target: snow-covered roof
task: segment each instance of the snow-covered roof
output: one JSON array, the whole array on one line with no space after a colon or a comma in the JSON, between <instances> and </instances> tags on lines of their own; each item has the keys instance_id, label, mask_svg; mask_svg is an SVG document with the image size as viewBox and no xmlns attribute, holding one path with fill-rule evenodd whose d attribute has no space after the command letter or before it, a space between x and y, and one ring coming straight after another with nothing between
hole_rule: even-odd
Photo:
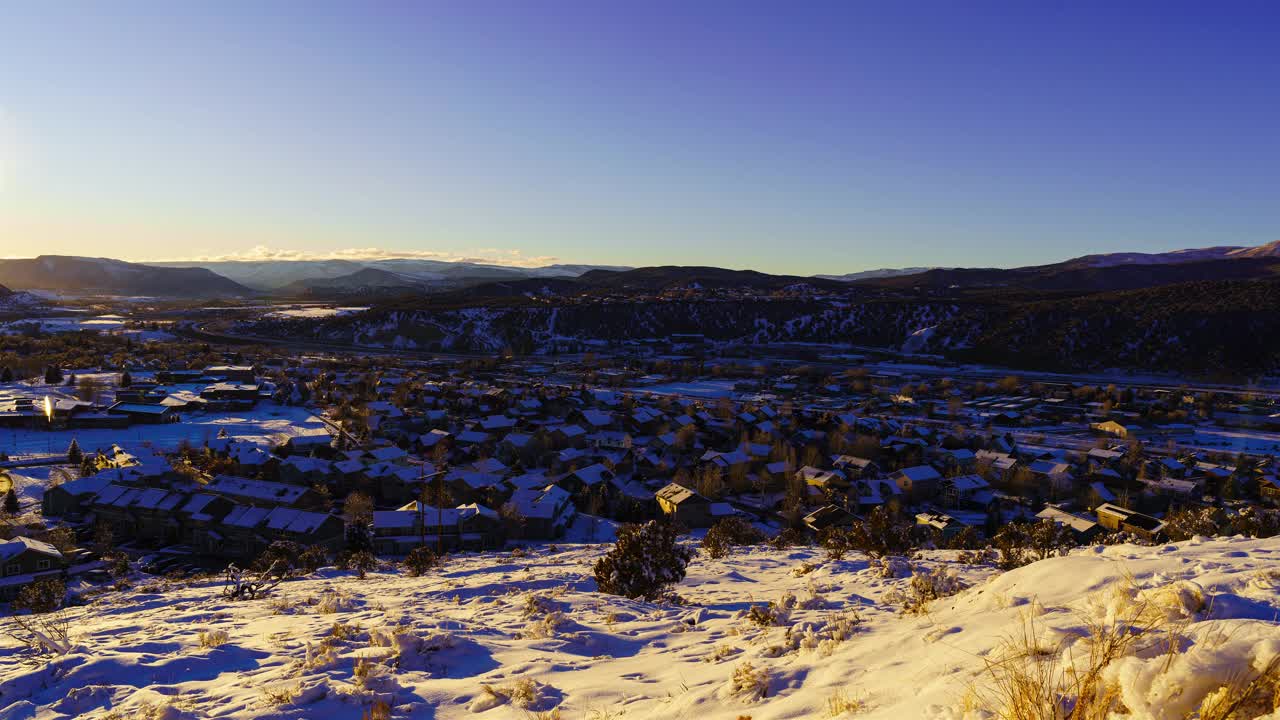
<instances>
[{"instance_id":1,"label":"snow-covered roof","mask_svg":"<svg viewBox=\"0 0 1280 720\"><path fill-rule=\"evenodd\" d=\"M219 493L239 497L285 504L290 504L299 500L307 492L307 488L288 484L224 475L218 475L205 486L209 492Z\"/></svg>"},{"instance_id":2,"label":"snow-covered roof","mask_svg":"<svg viewBox=\"0 0 1280 720\"><path fill-rule=\"evenodd\" d=\"M29 550L43 554L61 558L61 553L53 545L23 536L19 536L7 541L0 542L0 562L9 560Z\"/></svg>"}]
</instances>

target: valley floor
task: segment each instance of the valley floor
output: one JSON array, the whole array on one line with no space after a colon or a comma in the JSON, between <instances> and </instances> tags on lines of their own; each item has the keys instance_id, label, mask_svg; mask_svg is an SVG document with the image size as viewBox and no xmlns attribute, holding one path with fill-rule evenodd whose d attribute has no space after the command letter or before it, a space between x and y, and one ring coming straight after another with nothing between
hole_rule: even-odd
<instances>
[{"instance_id":1,"label":"valley floor","mask_svg":"<svg viewBox=\"0 0 1280 720\"><path fill-rule=\"evenodd\" d=\"M1002 657L1011 639L1029 636L1049 653L1087 643L1091 625L1140 607L1181 628L1187 645L1173 657L1125 657L1111 668L1133 718L1181 718L1204 694L1280 654L1280 541L1231 538L1142 547L1125 545L1084 549L1003 574L989 567L960 564L954 551L929 552L913 563L920 572L944 566L972 587L936 601L921 615L902 615L893 594L911 584L905 577L885 577L860 554L832 562L813 549L742 548L724 560L695 559L677 590L686 605L648 603L596 593L590 567L608 545L573 545L455 557L420 579L391 568L364 579L331 569L280 585L268 598L237 602L222 599L219 582L172 583L152 579L71 610L74 650L46 665L26 664L21 647L0 639L0 718L359 718L378 698L390 703L393 718L531 718L558 708L562 718L753 720L836 717L957 719L984 717L990 663ZM778 608L776 625L763 626L744 616L750 607L771 602Z\"/></svg>"}]
</instances>

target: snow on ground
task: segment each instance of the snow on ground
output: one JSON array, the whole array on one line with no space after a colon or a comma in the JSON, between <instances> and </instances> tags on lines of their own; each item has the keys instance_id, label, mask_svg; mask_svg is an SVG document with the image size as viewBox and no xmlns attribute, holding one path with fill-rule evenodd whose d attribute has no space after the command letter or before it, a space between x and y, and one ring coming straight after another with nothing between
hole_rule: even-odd
<instances>
[{"instance_id":1,"label":"snow on ground","mask_svg":"<svg viewBox=\"0 0 1280 720\"><path fill-rule=\"evenodd\" d=\"M557 707L565 718L755 720L842 717L830 709L839 698L861 706L851 717L960 719L985 681L984 664L1029 626L1040 647L1088 644L1086 621L1120 613L1137 597L1171 618L1186 617L1190 647L1171 661L1163 678L1164 656L1126 657L1115 665L1133 718L1180 718L1185 705L1280 649L1276 572L1280 541L1235 538L1151 547L1121 546L1088 548L1004 574L954 562L954 552L928 553L922 568L951 567L973 587L934 603L925 615L900 615L889 594L909 584L904 578L883 578L861 557L829 562L813 549L742 549L724 560L696 559L677 590L688 605L657 604L598 594L589 568L606 546L590 545L458 556L420 579L385 570L361 581L332 569L279 586L270 598L235 603L220 598L216 582L196 581L187 586L153 581L72 610L75 650L44 668L19 662L9 639L0 639L0 718L101 717L109 708L121 717L356 718L377 698L390 702L394 717L500 719L530 717ZM776 626L760 626L743 617L744 610L789 593L799 600ZM756 679L763 696L733 691L735 672L741 680Z\"/></svg>"},{"instance_id":2,"label":"snow on ground","mask_svg":"<svg viewBox=\"0 0 1280 720\"><path fill-rule=\"evenodd\" d=\"M114 443L150 443L157 449L175 451L184 440L196 447L217 437L221 430L231 437L261 444L279 443L291 437L327 433L327 425L306 408L262 402L254 410L221 412L183 412L181 422L158 424L135 424L125 429L82 429L50 431L19 429L0 429L0 445L11 455L38 455L65 452L73 437L85 451L109 448Z\"/></svg>"},{"instance_id":3,"label":"snow on ground","mask_svg":"<svg viewBox=\"0 0 1280 720\"><path fill-rule=\"evenodd\" d=\"M1186 444L1202 447L1214 448L1224 451L1236 453L1241 452L1253 454L1280 454L1280 433L1258 430L1236 429L1218 429L1201 427L1197 429L1190 442Z\"/></svg>"},{"instance_id":4,"label":"snow on ground","mask_svg":"<svg viewBox=\"0 0 1280 720\"><path fill-rule=\"evenodd\" d=\"M699 381L676 382L643 386L632 388L632 392L666 395L675 395L688 397L711 398L731 397L735 395L734 380L697 380Z\"/></svg>"},{"instance_id":5,"label":"snow on ground","mask_svg":"<svg viewBox=\"0 0 1280 720\"><path fill-rule=\"evenodd\" d=\"M311 306L301 305L274 310L266 314L266 317L314 319L342 316L362 312L369 309L368 307L345 307L323 306Z\"/></svg>"},{"instance_id":6,"label":"snow on ground","mask_svg":"<svg viewBox=\"0 0 1280 720\"><path fill-rule=\"evenodd\" d=\"M38 506L43 497L44 490L49 484L52 475L56 472L63 473L65 478L76 478L79 474L79 468L68 465L39 465L41 466L21 467L9 469L0 468L0 492L4 492L13 487L21 505L25 508L34 505Z\"/></svg>"}]
</instances>

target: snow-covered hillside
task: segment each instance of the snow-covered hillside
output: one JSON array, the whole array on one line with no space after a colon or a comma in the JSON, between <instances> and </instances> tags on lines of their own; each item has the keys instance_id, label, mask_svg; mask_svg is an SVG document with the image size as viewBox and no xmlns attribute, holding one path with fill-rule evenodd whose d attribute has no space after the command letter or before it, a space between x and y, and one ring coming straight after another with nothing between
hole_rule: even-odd
<instances>
[{"instance_id":1,"label":"snow-covered hillside","mask_svg":"<svg viewBox=\"0 0 1280 720\"><path fill-rule=\"evenodd\" d=\"M489 719L535 717L644 719L907 718L980 718L999 701L991 694L992 672L1025 637L1034 651L1020 662L1052 669L1061 652L1084 654L1100 633L1128 622L1161 627L1129 648L1101 675L1104 686L1118 688L1131 718L1182 718L1226 682L1248 679L1280 652L1279 540L1193 540L1159 547L1118 546L1087 548L1003 574L991 568L961 564L953 551L932 552L914 563L919 572L946 568L972 587L932 603L924 614L902 615L894 595L911 585L906 577L885 577L860 556L829 562L817 550L753 548L721 560L695 559L678 590L687 605L652 604L596 593L590 567L605 547L583 545L456 557L421 579L383 570L362 581L333 569L279 586L270 598L233 602L220 598L218 583L170 584L154 580L72 610L75 650L45 666L24 665L12 643L0 649L0 718L203 717L359 718L379 698L389 703L392 717ZM1172 655L1159 649L1170 628L1178 632ZM774 601L772 625L766 612L746 612Z\"/></svg>"}]
</instances>

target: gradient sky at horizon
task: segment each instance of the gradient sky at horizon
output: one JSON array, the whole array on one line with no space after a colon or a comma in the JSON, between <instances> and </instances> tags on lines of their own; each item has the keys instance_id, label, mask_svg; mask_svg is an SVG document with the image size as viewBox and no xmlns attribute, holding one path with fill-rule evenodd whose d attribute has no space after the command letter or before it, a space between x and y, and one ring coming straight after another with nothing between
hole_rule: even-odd
<instances>
[{"instance_id":1,"label":"gradient sky at horizon","mask_svg":"<svg viewBox=\"0 0 1280 720\"><path fill-rule=\"evenodd\" d=\"M1010 266L1052 261L1093 252L1259 244L1280 238L1280 92L1280 8L1268 3L714 2L293 2L144 3L18 3L0 15L0 257L57 253L153 260L250 254L329 255L355 247L514 263L700 264L804 274L919 265Z\"/></svg>"}]
</instances>

